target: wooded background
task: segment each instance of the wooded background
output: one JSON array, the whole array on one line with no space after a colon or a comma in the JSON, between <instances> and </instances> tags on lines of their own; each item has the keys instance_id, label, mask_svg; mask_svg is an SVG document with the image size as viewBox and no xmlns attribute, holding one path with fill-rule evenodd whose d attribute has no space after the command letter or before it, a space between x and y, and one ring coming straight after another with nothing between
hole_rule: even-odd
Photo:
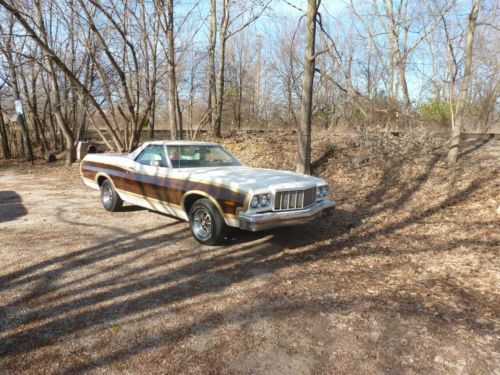
<instances>
[{"instance_id":1,"label":"wooded background","mask_svg":"<svg viewBox=\"0 0 500 375\"><path fill-rule=\"evenodd\" d=\"M299 130L299 164L310 164L310 130L361 131L371 129L411 131L417 128L440 132L460 131L493 132L499 128L499 4L496 0L481 1L438 0L434 1L378 0L334 2L315 0L162 0L144 1L122 0L0 0L0 133L2 158L34 157L66 150L68 164L75 160L75 145L92 131L111 150L132 150L143 140L155 137L155 129L169 129L172 138L196 138L200 130L211 131L216 137L243 129L270 130ZM24 116L16 116L14 103L17 99L23 102ZM307 166L299 170L308 172Z\"/></svg>"}]
</instances>

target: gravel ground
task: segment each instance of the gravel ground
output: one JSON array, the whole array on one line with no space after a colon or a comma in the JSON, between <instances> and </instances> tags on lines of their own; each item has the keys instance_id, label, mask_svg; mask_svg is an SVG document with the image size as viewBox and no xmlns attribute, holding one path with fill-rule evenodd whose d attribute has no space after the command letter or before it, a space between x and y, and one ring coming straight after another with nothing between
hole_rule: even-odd
<instances>
[{"instance_id":1,"label":"gravel ground","mask_svg":"<svg viewBox=\"0 0 500 375\"><path fill-rule=\"evenodd\" d=\"M202 247L190 235L187 224L131 205L122 212L110 214L101 208L97 192L85 188L78 175L78 165L71 168L0 163L0 374L68 373L321 374L500 374L499 224L500 184L498 176L499 144L495 140L483 146L472 145L455 171L446 169L440 153L429 153L411 161L396 154L373 162L349 151L327 154L317 172L329 181L339 205L333 216L298 228L286 228L255 234L235 232L224 247ZM250 164L290 168L293 164L285 157L273 160L273 153L280 150L272 140L261 144L256 158L240 141L227 140L225 145Z\"/></svg>"}]
</instances>

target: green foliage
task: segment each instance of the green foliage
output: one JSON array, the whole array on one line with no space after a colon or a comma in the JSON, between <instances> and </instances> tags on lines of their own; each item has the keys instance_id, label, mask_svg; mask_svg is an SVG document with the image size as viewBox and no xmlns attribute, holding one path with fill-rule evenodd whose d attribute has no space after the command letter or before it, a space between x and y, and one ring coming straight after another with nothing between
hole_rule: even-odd
<instances>
[{"instance_id":1,"label":"green foliage","mask_svg":"<svg viewBox=\"0 0 500 375\"><path fill-rule=\"evenodd\" d=\"M442 122L440 123L451 121L450 103L449 102L437 99L433 99L428 102L423 104L419 107L418 111L423 120ZM456 102L452 102L453 112L456 108Z\"/></svg>"}]
</instances>

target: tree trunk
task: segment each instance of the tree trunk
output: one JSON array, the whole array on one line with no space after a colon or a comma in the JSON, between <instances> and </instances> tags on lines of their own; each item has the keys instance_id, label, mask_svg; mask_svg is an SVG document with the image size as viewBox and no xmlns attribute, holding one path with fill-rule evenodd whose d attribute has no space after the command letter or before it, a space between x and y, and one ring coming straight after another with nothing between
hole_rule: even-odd
<instances>
[{"instance_id":1,"label":"tree trunk","mask_svg":"<svg viewBox=\"0 0 500 375\"><path fill-rule=\"evenodd\" d=\"M287 88L287 126L290 127L294 127L297 125L297 121L295 113L293 106L293 97L292 78L288 77L287 80L286 84Z\"/></svg>"},{"instance_id":2,"label":"tree trunk","mask_svg":"<svg viewBox=\"0 0 500 375\"><path fill-rule=\"evenodd\" d=\"M212 117L215 112L216 98L215 65L215 55L216 41L217 25L216 4L216 0L210 0L210 24L209 47L209 84L208 107L207 109L208 113L208 122L212 125Z\"/></svg>"},{"instance_id":3,"label":"tree trunk","mask_svg":"<svg viewBox=\"0 0 500 375\"><path fill-rule=\"evenodd\" d=\"M16 68L14 62L12 50L12 35L13 31L12 27L12 23L10 26L6 49L4 52L7 60L12 86L14 93L14 100L21 100L21 98ZM19 130L21 135L22 143L26 160L32 162L34 158L33 155L32 146L27 127L26 127L23 115L17 114L17 122L19 126Z\"/></svg>"},{"instance_id":4,"label":"tree trunk","mask_svg":"<svg viewBox=\"0 0 500 375\"><path fill-rule=\"evenodd\" d=\"M56 74L53 63L49 55L44 52L44 59L43 63L48 73L50 82L53 104L52 106L57 124L65 141L66 149L66 165L69 166L76 160L76 153L73 134L66 121L64 120L61 108L62 103L61 102L60 92ZM37 23L41 33L40 37L43 42L48 45L47 35L43 18L40 0L35 0L36 13Z\"/></svg>"},{"instance_id":5,"label":"tree trunk","mask_svg":"<svg viewBox=\"0 0 500 375\"><path fill-rule=\"evenodd\" d=\"M474 2L469 17L466 45L465 57L464 76L460 88L455 118L455 125L452 129L451 133L450 146L447 157L448 166L453 166L457 160L459 151L460 137L463 125L465 104L467 100L469 84L471 74L473 58L473 45L475 30L480 4L480 0L474 0Z\"/></svg>"},{"instance_id":6,"label":"tree trunk","mask_svg":"<svg viewBox=\"0 0 500 375\"><path fill-rule=\"evenodd\" d=\"M257 53L256 76L256 92L255 105L256 121L257 129L260 130L261 123L260 122L260 112L261 90L261 54L262 46L261 37L260 33L257 37Z\"/></svg>"},{"instance_id":7,"label":"tree trunk","mask_svg":"<svg viewBox=\"0 0 500 375\"><path fill-rule=\"evenodd\" d=\"M385 3L385 9L389 19L390 29L390 34L389 36L392 50L391 53L393 62L396 66L398 79L396 83L397 85L395 91L395 99L397 99L399 88L400 85L401 87L403 103L405 110L409 111L411 105L407 83L406 78L406 62L400 48L407 48L405 44L401 47L400 43L400 38L401 28L399 24L401 20L401 10L398 11L397 19L395 18L393 1L391 0L389 4ZM407 6L408 2L404 2L405 6Z\"/></svg>"},{"instance_id":8,"label":"tree trunk","mask_svg":"<svg viewBox=\"0 0 500 375\"><path fill-rule=\"evenodd\" d=\"M223 5L223 13L221 22L221 26L219 38L219 69L217 74L216 91L216 108L215 115L212 120L213 126L214 136L220 138L221 136L221 126L223 106L224 82L225 53L226 48L228 25L229 27L229 0L224 0Z\"/></svg>"},{"instance_id":9,"label":"tree trunk","mask_svg":"<svg viewBox=\"0 0 500 375\"><path fill-rule=\"evenodd\" d=\"M298 150L296 168L296 172L301 173L310 174L311 152L311 133L312 111L313 89L315 66L315 43L316 19L318 4L317 0L308 0L307 12L306 35L306 42L304 62L304 71L302 87L301 110L301 116L299 125L298 144Z\"/></svg>"},{"instance_id":10,"label":"tree trunk","mask_svg":"<svg viewBox=\"0 0 500 375\"><path fill-rule=\"evenodd\" d=\"M179 96L177 88L177 84L176 87L175 91L176 99L176 103L177 121L177 125L179 130L179 134L178 139L184 139L184 134L183 123L182 112L180 104Z\"/></svg>"},{"instance_id":11,"label":"tree trunk","mask_svg":"<svg viewBox=\"0 0 500 375\"><path fill-rule=\"evenodd\" d=\"M1 98L0 101L0 135L2 147L3 158L7 160L11 158L11 154L9 145L8 140L8 136L6 126L4 121L2 109L1 104Z\"/></svg>"},{"instance_id":12,"label":"tree trunk","mask_svg":"<svg viewBox=\"0 0 500 375\"><path fill-rule=\"evenodd\" d=\"M405 110L409 111L411 106L411 100L410 102L409 92L406 79L406 73L405 64L399 52L396 59L396 64L398 71L398 75L399 83L401 86L402 96L403 100L403 104L405 108Z\"/></svg>"},{"instance_id":13,"label":"tree trunk","mask_svg":"<svg viewBox=\"0 0 500 375\"><path fill-rule=\"evenodd\" d=\"M236 109L236 124L239 131L241 129L242 115L242 111L241 106L242 108L243 93L242 84L244 84L240 81L238 89L238 95Z\"/></svg>"},{"instance_id":14,"label":"tree trunk","mask_svg":"<svg viewBox=\"0 0 500 375\"><path fill-rule=\"evenodd\" d=\"M37 87L36 76L33 70L34 68L32 66L31 89L31 96L32 96L31 100L35 126L39 127L40 133L40 138L42 146L42 151L45 152L47 151L49 147L44 130L44 127L40 119L38 111L38 104Z\"/></svg>"},{"instance_id":15,"label":"tree trunk","mask_svg":"<svg viewBox=\"0 0 500 375\"><path fill-rule=\"evenodd\" d=\"M42 138L41 129L37 116L38 116L35 103L33 103L32 98L37 98L35 93L33 97L29 94L27 81L26 76L24 70L20 70L20 78L23 84L22 85L24 95L27 106L31 115L30 118L31 125L32 125L35 132L35 143L41 146L41 152L44 153L46 152L45 142L42 142Z\"/></svg>"},{"instance_id":16,"label":"tree trunk","mask_svg":"<svg viewBox=\"0 0 500 375\"><path fill-rule=\"evenodd\" d=\"M155 126L156 106L156 96L154 93L154 97L152 99L151 118L148 124L148 137L150 140L154 139L155 135Z\"/></svg>"},{"instance_id":17,"label":"tree trunk","mask_svg":"<svg viewBox=\"0 0 500 375\"><path fill-rule=\"evenodd\" d=\"M177 90L175 70L175 60L173 26L174 28L173 20L174 22L173 9L173 0L168 0L167 2L168 14L166 38L167 36L167 46L168 50L167 53L168 67L167 71L169 90L168 106L169 112L169 118L171 133L171 137L175 139L179 138L179 130L177 122L178 113L177 112Z\"/></svg>"}]
</instances>

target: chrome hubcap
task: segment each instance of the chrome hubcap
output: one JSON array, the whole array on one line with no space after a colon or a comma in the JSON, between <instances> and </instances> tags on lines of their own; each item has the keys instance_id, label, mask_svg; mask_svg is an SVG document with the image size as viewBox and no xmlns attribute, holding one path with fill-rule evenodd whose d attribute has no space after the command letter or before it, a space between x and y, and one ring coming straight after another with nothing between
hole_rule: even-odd
<instances>
[{"instance_id":1,"label":"chrome hubcap","mask_svg":"<svg viewBox=\"0 0 500 375\"><path fill-rule=\"evenodd\" d=\"M103 203L106 207L111 205L113 200L113 192L110 186L105 186L102 191L102 199Z\"/></svg>"},{"instance_id":2,"label":"chrome hubcap","mask_svg":"<svg viewBox=\"0 0 500 375\"><path fill-rule=\"evenodd\" d=\"M208 211L204 208L200 207L195 212L193 218L193 229L196 236L201 239L206 239L210 237L212 230L212 219Z\"/></svg>"}]
</instances>

